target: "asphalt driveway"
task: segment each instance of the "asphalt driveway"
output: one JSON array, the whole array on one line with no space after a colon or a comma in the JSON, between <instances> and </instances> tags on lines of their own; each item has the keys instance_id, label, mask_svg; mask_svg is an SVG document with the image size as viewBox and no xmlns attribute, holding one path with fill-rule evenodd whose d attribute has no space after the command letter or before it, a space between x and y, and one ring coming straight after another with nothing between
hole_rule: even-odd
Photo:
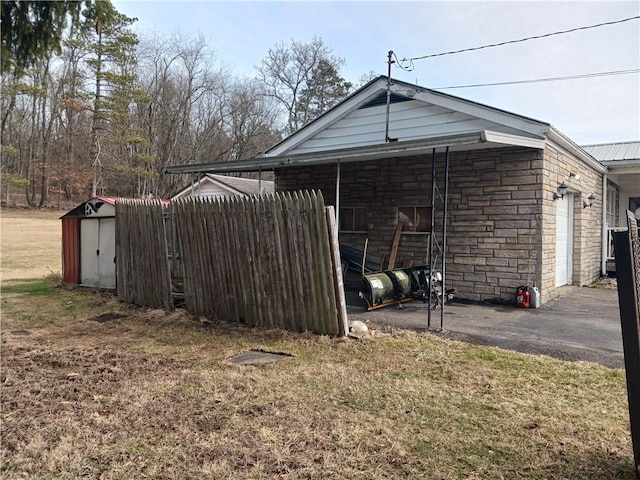
<instances>
[{"instance_id":1,"label":"asphalt driveway","mask_svg":"<svg viewBox=\"0 0 640 480\"><path fill-rule=\"evenodd\" d=\"M432 331L442 337L476 344L492 346L533 354L546 355L563 360L595 362L611 368L624 368L624 361L617 291L583 287L567 287L560 297L538 309L525 309L509 306L486 304L453 302L445 305L444 332L435 331L440 327L440 311L432 311ZM349 320L359 320L374 324L423 331L427 330L427 306L419 301L405 303L402 309L392 306L369 312L362 308L361 300L355 295L347 293Z\"/></svg>"}]
</instances>

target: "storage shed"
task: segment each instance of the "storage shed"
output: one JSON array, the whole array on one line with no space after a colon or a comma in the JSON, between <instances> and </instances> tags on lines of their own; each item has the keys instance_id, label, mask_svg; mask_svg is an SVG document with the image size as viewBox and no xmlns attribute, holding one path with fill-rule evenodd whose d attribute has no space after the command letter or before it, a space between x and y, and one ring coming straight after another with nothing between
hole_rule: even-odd
<instances>
[{"instance_id":1,"label":"storage shed","mask_svg":"<svg viewBox=\"0 0 640 480\"><path fill-rule=\"evenodd\" d=\"M61 217L62 223L62 261L63 283L67 284L112 289L116 287L115 242L115 198L101 196L92 198L79 205Z\"/></svg>"}]
</instances>

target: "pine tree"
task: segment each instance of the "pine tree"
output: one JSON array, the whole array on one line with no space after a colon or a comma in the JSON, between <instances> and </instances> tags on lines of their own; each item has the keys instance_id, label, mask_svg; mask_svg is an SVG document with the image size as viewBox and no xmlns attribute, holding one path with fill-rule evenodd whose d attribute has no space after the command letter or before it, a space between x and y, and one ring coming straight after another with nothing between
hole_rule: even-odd
<instances>
[{"instance_id":1,"label":"pine tree","mask_svg":"<svg viewBox=\"0 0 640 480\"><path fill-rule=\"evenodd\" d=\"M40 1L16 0L1 0L1 25L0 34L1 38L0 63L2 73L16 72L21 73L41 59L49 56L54 52L61 53L61 40L69 18L76 23L79 19L79 14L82 2L74 0Z\"/></svg>"},{"instance_id":2,"label":"pine tree","mask_svg":"<svg viewBox=\"0 0 640 480\"><path fill-rule=\"evenodd\" d=\"M340 76L335 65L325 59L320 59L317 64L312 70L310 79L302 91L297 114L297 123L303 125L321 115L347 96L352 88L353 85Z\"/></svg>"},{"instance_id":3,"label":"pine tree","mask_svg":"<svg viewBox=\"0 0 640 480\"><path fill-rule=\"evenodd\" d=\"M91 148L90 159L94 174L91 187L91 195L95 196L100 188L109 187L119 193L131 195L133 191L123 191L127 185L123 178L133 174L137 179L137 190L141 188L140 178L147 176L154 175L153 170L147 167L154 161L143 149L149 143L133 120L135 113L133 109L138 97L145 94L137 86L136 64L136 48L139 39L129 28L136 20L120 13L109 2L101 1L91 5L84 13L87 20L84 31L88 39L90 57L87 61L95 82L91 136Z\"/></svg>"}]
</instances>

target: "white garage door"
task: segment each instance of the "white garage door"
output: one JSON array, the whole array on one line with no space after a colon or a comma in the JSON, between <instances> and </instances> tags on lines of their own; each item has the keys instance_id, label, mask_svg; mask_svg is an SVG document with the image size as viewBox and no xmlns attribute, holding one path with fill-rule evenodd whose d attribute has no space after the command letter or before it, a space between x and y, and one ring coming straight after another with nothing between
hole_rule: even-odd
<instances>
[{"instance_id":1,"label":"white garage door","mask_svg":"<svg viewBox=\"0 0 640 480\"><path fill-rule=\"evenodd\" d=\"M572 268L573 219L573 211L571 207L573 204L573 194L566 194L563 199L556 200L556 266L556 287L571 284Z\"/></svg>"}]
</instances>

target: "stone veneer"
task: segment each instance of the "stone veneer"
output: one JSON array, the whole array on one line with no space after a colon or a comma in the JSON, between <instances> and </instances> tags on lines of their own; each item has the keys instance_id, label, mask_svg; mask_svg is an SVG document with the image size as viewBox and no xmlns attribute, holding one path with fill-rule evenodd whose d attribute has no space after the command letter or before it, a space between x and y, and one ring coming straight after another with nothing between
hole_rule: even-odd
<instances>
[{"instance_id":1,"label":"stone veneer","mask_svg":"<svg viewBox=\"0 0 640 480\"><path fill-rule=\"evenodd\" d=\"M555 205L552 199L558 185L564 181L569 187L568 192L573 198L573 265L572 284L580 286L590 284L601 275L602 243L602 208L603 204L602 175L561 149L547 145L544 151L544 164L543 168L544 190L543 221L542 225L543 251L541 291L544 299L549 300L557 296L558 292L555 286L555 233L556 229L555 216ZM596 200L592 207L583 208L583 202L587 202L591 193L596 194ZM580 173L580 179L570 178L570 173Z\"/></svg>"},{"instance_id":2,"label":"stone veneer","mask_svg":"<svg viewBox=\"0 0 640 480\"><path fill-rule=\"evenodd\" d=\"M517 286L528 284L540 286L543 302L553 298L555 291L555 205L552 199L556 186L565 179L574 195L574 284L586 284L598 277L600 265L600 238L598 217L601 213L600 175L576 160L550 147L544 150L521 148L502 148L450 153L449 212L446 271L448 287L456 287L459 297L475 300L496 299L514 300ZM340 241L362 250L367 236L369 240L368 252L380 257L389 255L397 218L397 209L401 206L429 206L431 194L431 155L341 164L340 207L365 208L367 233L340 233ZM320 188L328 205L335 205L336 165L283 168L276 171L276 192ZM425 265L428 248L428 234L404 233L401 238L396 265L400 266L405 259L415 265ZM444 155L438 154L437 184L443 191ZM592 208L582 209L582 204L592 191L600 198ZM568 183L569 171L582 174L580 182ZM436 239L441 240L441 223L439 219L436 230ZM438 202L436 217L442 219L442 203Z\"/></svg>"}]
</instances>

